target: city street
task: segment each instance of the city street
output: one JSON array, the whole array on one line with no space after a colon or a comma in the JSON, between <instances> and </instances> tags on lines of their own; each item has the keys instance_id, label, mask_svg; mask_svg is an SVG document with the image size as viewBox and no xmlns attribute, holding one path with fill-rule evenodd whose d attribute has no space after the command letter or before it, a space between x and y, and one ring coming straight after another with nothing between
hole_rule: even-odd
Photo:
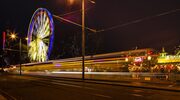
<instances>
[{"instance_id":1,"label":"city street","mask_svg":"<svg viewBox=\"0 0 180 100\"><path fill-rule=\"evenodd\" d=\"M0 84L0 89L7 94L16 100L68 100L118 100L124 99L129 100L155 100L159 99L166 100L179 100L180 96L179 92L157 90L142 88L124 86L112 85L105 84L89 83L73 79L65 80L53 80L53 78L52 77L48 79L46 78L42 78L26 76L11 75L5 76L7 75L1 75Z\"/></svg>"},{"instance_id":2,"label":"city street","mask_svg":"<svg viewBox=\"0 0 180 100\"><path fill-rule=\"evenodd\" d=\"M94 0L1 0L0 7L0 67L0 100L180 100L180 0Z\"/></svg>"}]
</instances>

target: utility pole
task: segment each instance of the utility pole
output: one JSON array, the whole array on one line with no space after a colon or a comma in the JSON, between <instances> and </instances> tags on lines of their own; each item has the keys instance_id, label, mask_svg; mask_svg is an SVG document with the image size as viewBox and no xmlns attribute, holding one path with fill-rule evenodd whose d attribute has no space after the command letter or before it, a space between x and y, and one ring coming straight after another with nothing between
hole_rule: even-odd
<instances>
[{"instance_id":1,"label":"utility pole","mask_svg":"<svg viewBox=\"0 0 180 100\"><path fill-rule=\"evenodd\" d=\"M82 0L82 80L84 80L84 79L85 71L84 73L85 69L84 71L85 67L85 0Z\"/></svg>"}]
</instances>

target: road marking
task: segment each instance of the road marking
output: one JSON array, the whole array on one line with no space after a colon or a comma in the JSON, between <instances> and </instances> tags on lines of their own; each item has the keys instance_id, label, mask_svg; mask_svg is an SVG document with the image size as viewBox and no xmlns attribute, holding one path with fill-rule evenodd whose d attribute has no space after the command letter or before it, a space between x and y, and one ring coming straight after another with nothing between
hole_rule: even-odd
<instances>
[{"instance_id":1,"label":"road marking","mask_svg":"<svg viewBox=\"0 0 180 100\"><path fill-rule=\"evenodd\" d=\"M105 95L99 94L91 94L93 95L106 98L111 98L113 97Z\"/></svg>"},{"instance_id":2,"label":"road marking","mask_svg":"<svg viewBox=\"0 0 180 100\"><path fill-rule=\"evenodd\" d=\"M82 86L74 85L67 83L68 84L64 83L51 82L52 84L61 85L67 86L80 88L92 90L99 90L97 89L88 87Z\"/></svg>"},{"instance_id":3,"label":"road marking","mask_svg":"<svg viewBox=\"0 0 180 100\"><path fill-rule=\"evenodd\" d=\"M142 97L142 95L138 94L131 94L131 95L139 97Z\"/></svg>"},{"instance_id":4,"label":"road marking","mask_svg":"<svg viewBox=\"0 0 180 100\"><path fill-rule=\"evenodd\" d=\"M73 85L63 83L51 82L52 84L61 85L68 86L81 88L81 86Z\"/></svg>"},{"instance_id":5,"label":"road marking","mask_svg":"<svg viewBox=\"0 0 180 100\"><path fill-rule=\"evenodd\" d=\"M54 80L53 79L51 83L50 81L51 84L62 85L67 86L80 88L92 90L99 90L97 89L88 87L75 85L68 83L63 83L60 81ZM45 81L40 81L39 80L36 82L48 83ZM29 80L33 80L31 79L26 79ZM40 77L39 79L41 79ZM37 79L38 79L38 78L37 77Z\"/></svg>"},{"instance_id":6,"label":"road marking","mask_svg":"<svg viewBox=\"0 0 180 100\"><path fill-rule=\"evenodd\" d=\"M134 92L143 92L143 90L136 89L134 90L132 91Z\"/></svg>"},{"instance_id":7,"label":"road marking","mask_svg":"<svg viewBox=\"0 0 180 100\"><path fill-rule=\"evenodd\" d=\"M167 87L173 87L175 85L170 85Z\"/></svg>"},{"instance_id":8,"label":"road marking","mask_svg":"<svg viewBox=\"0 0 180 100\"><path fill-rule=\"evenodd\" d=\"M81 86L73 85L62 83L50 82L53 84L62 85L74 87L86 89L97 90L99 89L97 89L86 87ZM111 98L113 97L105 95L99 94L94 94L88 93L88 94L101 97L106 98Z\"/></svg>"}]
</instances>

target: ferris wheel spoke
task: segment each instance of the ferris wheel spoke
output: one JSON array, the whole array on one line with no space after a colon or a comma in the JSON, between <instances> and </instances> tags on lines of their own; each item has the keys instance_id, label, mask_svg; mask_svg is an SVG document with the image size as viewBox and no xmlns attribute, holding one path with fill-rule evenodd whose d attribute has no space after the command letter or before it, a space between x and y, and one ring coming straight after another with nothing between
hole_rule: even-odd
<instances>
[{"instance_id":1,"label":"ferris wheel spoke","mask_svg":"<svg viewBox=\"0 0 180 100\"><path fill-rule=\"evenodd\" d=\"M46 56L47 56L46 52L48 48L41 40L39 47L38 53L40 58L44 59L44 61Z\"/></svg>"},{"instance_id":2,"label":"ferris wheel spoke","mask_svg":"<svg viewBox=\"0 0 180 100\"><path fill-rule=\"evenodd\" d=\"M39 28L40 25L40 16L37 16L37 24Z\"/></svg>"},{"instance_id":3,"label":"ferris wheel spoke","mask_svg":"<svg viewBox=\"0 0 180 100\"><path fill-rule=\"evenodd\" d=\"M38 29L38 21L36 20L35 19L34 24L35 28Z\"/></svg>"},{"instance_id":4,"label":"ferris wheel spoke","mask_svg":"<svg viewBox=\"0 0 180 100\"><path fill-rule=\"evenodd\" d=\"M46 34L48 33L45 31L49 30L49 23L48 25L49 20L47 19L44 24L42 28L42 38L47 37L45 36L50 34Z\"/></svg>"},{"instance_id":5,"label":"ferris wheel spoke","mask_svg":"<svg viewBox=\"0 0 180 100\"><path fill-rule=\"evenodd\" d=\"M49 44L49 38L44 38L43 41L48 47Z\"/></svg>"},{"instance_id":6,"label":"ferris wheel spoke","mask_svg":"<svg viewBox=\"0 0 180 100\"><path fill-rule=\"evenodd\" d=\"M42 26L40 26L41 28L39 28L38 32L39 33L38 35L40 38L43 38L45 34L44 30L45 31L45 29L44 26L46 26L44 24ZM44 23L44 22L43 22Z\"/></svg>"},{"instance_id":7,"label":"ferris wheel spoke","mask_svg":"<svg viewBox=\"0 0 180 100\"><path fill-rule=\"evenodd\" d=\"M44 12L40 11L40 25L42 29L43 23L43 13Z\"/></svg>"},{"instance_id":8,"label":"ferris wheel spoke","mask_svg":"<svg viewBox=\"0 0 180 100\"><path fill-rule=\"evenodd\" d=\"M44 15L43 18L43 22L46 22L46 18L47 16L45 12L42 14ZM44 26L43 25L43 27L44 27Z\"/></svg>"},{"instance_id":9,"label":"ferris wheel spoke","mask_svg":"<svg viewBox=\"0 0 180 100\"><path fill-rule=\"evenodd\" d=\"M34 28L32 34L35 35L36 35L38 30L35 26Z\"/></svg>"},{"instance_id":10,"label":"ferris wheel spoke","mask_svg":"<svg viewBox=\"0 0 180 100\"><path fill-rule=\"evenodd\" d=\"M34 30L35 28L34 33L34 35L36 35L40 29L38 23L37 19L34 24Z\"/></svg>"},{"instance_id":11,"label":"ferris wheel spoke","mask_svg":"<svg viewBox=\"0 0 180 100\"><path fill-rule=\"evenodd\" d=\"M42 29L45 30L46 30L46 28L48 25L49 20L47 19L48 20L44 21L44 25Z\"/></svg>"},{"instance_id":12,"label":"ferris wheel spoke","mask_svg":"<svg viewBox=\"0 0 180 100\"><path fill-rule=\"evenodd\" d=\"M44 11L42 11L42 18L41 19L42 25L41 25L43 29L44 26L44 21L45 23L44 17L46 17Z\"/></svg>"},{"instance_id":13,"label":"ferris wheel spoke","mask_svg":"<svg viewBox=\"0 0 180 100\"><path fill-rule=\"evenodd\" d=\"M50 35L50 27L48 25L43 33L45 34L43 34L43 38L45 38Z\"/></svg>"},{"instance_id":14,"label":"ferris wheel spoke","mask_svg":"<svg viewBox=\"0 0 180 100\"><path fill-rule=\"evenodd\" d=\"M47 19L43 22L46 22L44 24L44 28L43 26L44 30L49 24L49 19L48 18L44 18Z\"/></svg>"},{"instance_id":15,"label":"ferris wheel spoke","mask_svg":"<svg viewBox=\"0 0 180 100\"><path fill-rule=\"evenodd\" d=\"M41 15L37 17L39 17L38 20L38 30L39 32L42 28L41 20L41 16Z\"/></svg>"}]
</instances>

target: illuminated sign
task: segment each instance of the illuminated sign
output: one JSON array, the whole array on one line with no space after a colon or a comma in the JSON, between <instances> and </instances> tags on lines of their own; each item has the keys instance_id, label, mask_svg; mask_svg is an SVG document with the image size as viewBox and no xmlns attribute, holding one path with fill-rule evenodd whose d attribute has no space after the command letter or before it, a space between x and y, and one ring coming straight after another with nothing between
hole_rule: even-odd
<instances>
[{"instance_id":1,"label":"illuminated sign","mask_svg":"<svg viewBox=\"0 0 180 100\"><path fill-rule=\"evenodd\" d=\"M143 59L140 57L135 57L134 62L143 62Z\"/></svg>"}]
</instances>

